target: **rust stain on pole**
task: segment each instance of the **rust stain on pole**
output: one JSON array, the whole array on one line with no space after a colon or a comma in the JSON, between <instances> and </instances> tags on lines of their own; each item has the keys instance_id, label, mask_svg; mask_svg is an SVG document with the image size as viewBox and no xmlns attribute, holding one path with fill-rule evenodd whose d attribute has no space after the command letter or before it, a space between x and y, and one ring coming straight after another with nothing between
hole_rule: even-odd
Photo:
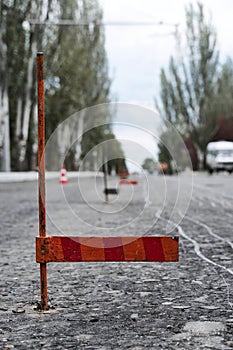
<instances>
[{"instance_id":1,"label":"rust stain on pole","mask_svg":"<svg viewBox=\"0 0 233 350\"><path fill-rule=\"evenodd\" d=\"M44 157L45 141L45 135L44 100L44 64L43 53L39 52L37 54L37 81L38 103L38 185L39 207L39 236L42 238L46 237L46 218L45 195L45 161ZM46 263L40 263L40 273L41 295L41 309L46 311L49 307L48 306L47 278L47 272Z\"/></svg>"}]
</instances>

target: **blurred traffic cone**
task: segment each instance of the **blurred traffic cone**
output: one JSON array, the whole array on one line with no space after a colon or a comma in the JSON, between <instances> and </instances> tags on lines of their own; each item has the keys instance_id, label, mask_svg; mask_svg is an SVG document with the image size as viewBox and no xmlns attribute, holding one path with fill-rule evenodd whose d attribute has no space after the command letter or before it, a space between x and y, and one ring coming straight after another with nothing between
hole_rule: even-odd
<instances>
[{"instance_id":1,"label":"blurred traffic cone","mask_svg":"<svg viewBox=\"0 0 233 350\"><path fill-rule=\"evenodd\" d=\"M61 169L60 176L60 184L64 184L68 183L67 175L66 170L64 166L64 164Z\"/></svg>"}]
</instances>

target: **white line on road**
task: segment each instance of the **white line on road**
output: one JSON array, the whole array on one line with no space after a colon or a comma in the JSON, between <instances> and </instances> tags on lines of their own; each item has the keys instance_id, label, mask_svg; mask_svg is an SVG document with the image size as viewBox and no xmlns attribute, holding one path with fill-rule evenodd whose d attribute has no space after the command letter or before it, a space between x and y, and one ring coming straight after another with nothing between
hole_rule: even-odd
<instances>
[{"instance_id":1,"label":"white line on road","mask_svg":"<svg viewBox=\"0 0 233 350\"><path fill-rule=\"evenodd\" d=\"M184 218L185 219L194 223L205 228L210 235L218 239L219 240L223 241L223 242L228 244L233 250L233 243L226 239L214 233L211 228L207 225L197 220L186 215ZM179 214L181 216L182 216L180 212Z\"/></svg>"},{"instance_id":2,"label":"white line on road","mask_svg":"<svg viewBox=\"0 0 233 350\"><path fill-rule=\"evenodd\" d=\"M233 270L226 267L215 262L208 258L201 252L199 243L198 242L187 235L186 234L180 225L178 225L177 228L180 235L193 244L196 255L200 257L203 260L215 266L225 270L227 272L233 275ZM164 221L168 222L170 221L160 216L159 218ZM175 224L174 221L173 224Z\"/></svg>"},{"instance_id":3,"label":"white line on road","mask_svg":"<svg viewBox=\"0 0 233 350\"><path fill-rule=\"evenodd\" d=\"M219 264L215 262L203 255L200 249L200 247L197 241L191 238L187 235L185 233L181 227L182 226L178 226L178 230L179 234L192 243L194 246L195 253L203 260L213 265L225 270L226 271L232 275L233 275L233 270Z\"/></svg>"}]
</instances>

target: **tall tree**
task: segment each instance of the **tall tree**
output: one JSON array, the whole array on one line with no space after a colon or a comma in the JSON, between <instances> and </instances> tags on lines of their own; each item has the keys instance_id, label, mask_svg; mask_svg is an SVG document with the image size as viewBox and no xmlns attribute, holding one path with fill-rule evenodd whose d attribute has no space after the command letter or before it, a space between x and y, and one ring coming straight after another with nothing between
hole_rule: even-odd
<instances>
[{"instance_id":1,"label":"tall tree","mask_svg":"<svg viewBox=\"0 0 233 350\"><path fill-rule=\"evenodd\" d=\"M11 1L1 0L1 24L0 28L1 54L1 84L4 84L4 100L5 107L0 110L5 110L5 120L7 115L6 111L8 110L11 141L11 157L13 169L23 170L30 167L29 161L30 157L29 154L35 141L33 140L34 126L36 122L35 111L36 102L35 95L35 64L36 51L41 47L44 30L42 26L34 26L27 20L33 18L43 22L48 16L48 14L51 10L51 0L17 0ZM7 155L1 162L2 164L6 163ZM9 144L9 140L5 139L5 145ZM2 131L7 128L5 126Z\"/></svg>"},{"instance_id":2,"label":"tall tree","mask_svg":"<svg viewBox=\"0 0 233 350\"><path fill-rule=\"evenodd\" d=\"M105 41L104 32L102 24L102 11L96 0L84 0L80 1L70 0L67 7L67 1L61 0L58 20L65 20L80 24L78 25L58 26L56 36L55 42L48 42L47 48L49 53L48 64L51 67L47 83L48 87L46 95L47 117L46 122L47 138L60 122L79 110L101 103L109 102L110 80L108 74L108 67L105 49ZM79 125L83 130L79 130L77 134L79 137L79 145L82 144L82 157L97 143L105 139L104 128L93 129L82 135L86 125L89 122L87 114L80 113L76 116L81 118ZM105 122L110 116L106 113L94 118L100 118L100 124ZM63 154L66 147L61 140L59 148ZM75 152L70 152L70 155L75 156Z\"/></svg>"},{"instance_id":3,"label":"tall tree","mask_svg":"<svg viewBox=\"0 0 233 350\"><path fill-rule=\"evenodd\" d=\"M177 127L184 137L192 139L198 150L200 155L203 155L207 144L213 133L218 115L218 111L214 107L214 102L218 93L219 69L219 53L216 44L216 32L211 22L206 20L204 13L203 7L199 2L196 9L191 3L186 9L186 38L184 48L181 39L178 34L176 38L179 52L176 58L171 56L168 73L163 68L160 75L161 83L161 98L166 118Z\"/></svg>"},{"instance_id":4,"label":"tall tree","mask_svg":"<svg viewBox=\"0 0 233 350\"><path fill-rule=\"evenodd\" d=\"M36 98L36 82L35 65L36 51L41 50L45 51L46 71L45 79L46 95L46 125L47 137L56 128L57 124L73 113L85 107L95 104L108 101L108 97L110 84L105 50L104 49L104 36L103 27L98 25L102 20L102 12L97 0L0 0L0 121L1 125L0 132L0 170L9 170L11 157L13 170L24 170L31 169L34 165L32 160L36 158L37 147L36 138L37 129ZM79 26L71 25L67 26L48 25L48 22L58 21L67 19L83 25ZM80 127L84 124L80 122Z\"/></svg>"},{"instance_id":5,"label":"tall tree","mask_svg":"<svg viewBox=\"0 0 233 350\"><path fill-rule=\"evenodd\" d=\"M221 67L221 70L218 79L216 87L216 96L213 102L213 107L219 116L233 119L233 63L232 59L228 57L224 63Z\"/></svg>"}]
</instances>

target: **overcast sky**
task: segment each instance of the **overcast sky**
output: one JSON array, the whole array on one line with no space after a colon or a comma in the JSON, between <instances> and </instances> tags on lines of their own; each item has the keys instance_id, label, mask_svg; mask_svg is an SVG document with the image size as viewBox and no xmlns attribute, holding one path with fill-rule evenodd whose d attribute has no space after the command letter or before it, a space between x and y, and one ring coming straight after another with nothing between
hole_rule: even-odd
<instances>
[{"instance_id":1,"label":"overcast sky","mask_svg":"<svg viewBox=\"0 0 233 350\"><path fill-rule=\"evenodd\" d=\"M137 21L144 22L163 22L169 25L147 26L106 26L105 30L106 38L106 47L110 69L110 74L113 79L112 89L112 93L119 101L130 102L137 102L145 104L153 104L154 97L159 94L159 73L162 66L167 66L170 55L174 53L175 47L174 32L175 28L174 24L179 24L179 32L184 32L185 17L184 6L191 2L195 4L196 0L191 1L187 0L99 0L104 10L104 21L131 22ZM220 50L222 61L226 55L233 55L233 40L232 38L233 26L232 16L233 12L233 0L205 0L204 5L206 12L212 15L212 21L217 30L218 38L218 46Z\"/></svg>"}]
</instances>

